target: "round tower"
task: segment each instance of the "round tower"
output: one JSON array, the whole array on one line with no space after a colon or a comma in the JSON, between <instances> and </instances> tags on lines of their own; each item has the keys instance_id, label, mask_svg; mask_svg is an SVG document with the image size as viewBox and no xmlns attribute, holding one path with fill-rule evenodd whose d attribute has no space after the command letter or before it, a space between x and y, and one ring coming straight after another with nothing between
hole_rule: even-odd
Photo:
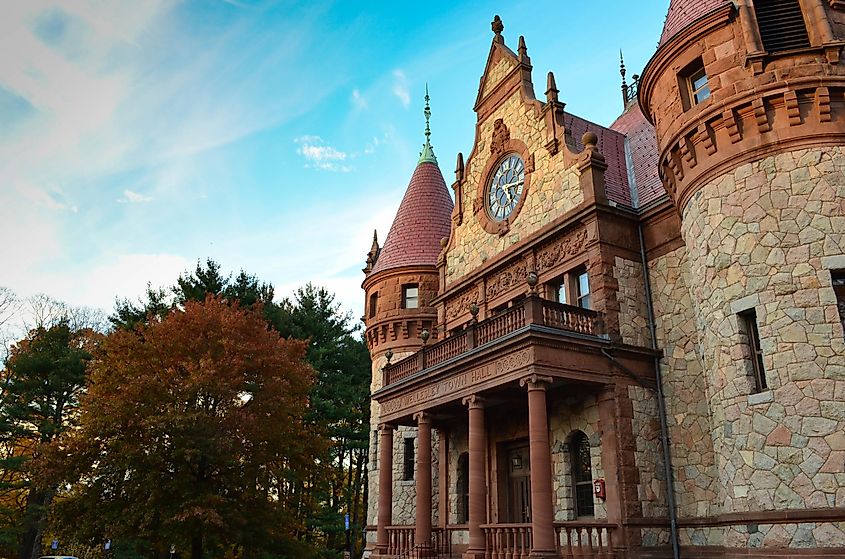
<instances>
[{"instance_id":1,"label":"round tower","mask_svg":"<svg viewBox=\"0 0 845 559\"><path fill-rule=\"evenodd\" d=\"M429 97L426 90L425 102L426 138L418 162L383 246L379 247L375 236L364 270L366 276L362 286L365 292L365 337L372 359L372 373L371 392L383 386L382 370L388 362L395 363L419 350L424 343L433 343L438 337L436 308L431 304L439 290L438 258L441 252L441 240L450 235L453 204L431 145ZM371 404L371 427L373 431L368 504L368 524L375 525L378 512L378 432L380 413L379 405L374 400ZM410 511L401 507L414 501L409 496L413 487L402 486L393 497L401 506L394 505L393 523L411 522ZM409 438L412 434L404 433L384 440L394 440L394 455L400 450L399 439ZM374 544L375 533L368 533L368 545ZM402 462L398 456L392 461L397 468Z\"/></svg>"},{"instance_id":2,"label":"round tower","mask_svg":"<svg viewBox=\"0 0 845 559\"><path fill-rule=\"evenodd\" d=\"M660 176L680 215L685 254L682 273L693 279L689 287L698 334L697 353L702 365L718 474L716 491L722 519L742 518L742 523L723 522L698 534L709 544L729 547L845 547L845 531L836 523L816 524L819 509L835 510L845 499L845 342L835 287L845 271L845 64L840 59L845 33L845 2L833 0L672 0L657 52L646 66L639 84L639 101L646 118L656 126Z\"/></svg>"}]
</instances>

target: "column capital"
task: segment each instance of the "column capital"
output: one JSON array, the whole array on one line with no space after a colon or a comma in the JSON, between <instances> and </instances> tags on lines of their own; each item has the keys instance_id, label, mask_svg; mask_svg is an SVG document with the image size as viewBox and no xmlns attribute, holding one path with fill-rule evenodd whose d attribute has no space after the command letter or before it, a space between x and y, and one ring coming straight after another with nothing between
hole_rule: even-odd
<instances>
[{"instance_id":1,"label":"column capital","mask_svg":"<svg viewBox=\"0 0 845 559\"><path fill-rule=\"evenodd\" d=\"M471 395L462 399L462 404L466 406L470 409L480 409L484 407L485 399L477 395Z\"/></svg>"},{"instance_id":2,"label":"column capital","mask_svg":"<svg viewBox=\"0 0 845 559\"><path fill-rule=\"evenodd\" d=\"M395 430L396 426L392 424L388 423L380 423L378 426L378 430L380 433L385 432L391 432Z\"/></svg>"},{"instance_id":3,"label":"column capital","mask_svg":"<svg viewBox=\"0 0 845 559\"><path fill-rule=\"evenodd\" d=\"M552 377L535 374L520 379L520 386L527 387L528 391L539 390L545 390L547 386L553 382L553 378Z\"/></svg>"},{"instance_id":4,"label":"column capital","mask_svg":"<svg viewBox=\"0 0 845 559\"><path fill-rule=\"evenodd\" d=\"M413 419L419 424L431 424L432 420L430 413L424 411L413 414Z\"/></svg>"}]
</instances>

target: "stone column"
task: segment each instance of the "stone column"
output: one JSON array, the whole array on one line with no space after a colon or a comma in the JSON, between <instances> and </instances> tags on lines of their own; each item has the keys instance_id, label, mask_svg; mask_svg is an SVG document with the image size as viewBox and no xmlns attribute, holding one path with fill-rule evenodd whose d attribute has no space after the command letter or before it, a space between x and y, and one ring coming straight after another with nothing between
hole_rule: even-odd
<instances>
[{"instance_id":1,"label":"stone column","mask_svg":"<svg viewBox=\"0 0 845 559\"><path fill-rule=\"evenodd\" d=\"M549 439L549 427L547 414L546 387L553 379L547 377L533 375L521 380L521 385L527 387L528 393L529 439L531 490L532 535L533 545L529 558L556 557L556 553L551 472L551 451Z\"/></svg>"},{"instance_id":2,"label":"stone column","mask_svg":"<svg viewBox=\"0 0 845 559\"><path fill-rule=\"evenodd\" d=\"M393 438L394 426L387 424L379 424L379 479L377 533L377 540L376 549L379 556L387 554L389 543L387 528L392 522L393 480Z\"/></svg>"},{"instance_id":3,"label":"stone column","mask_svg":"<svg viewBox=\"0 0 845 559\"><path fill-rule=\"evenodd\" d=\"M416 474L416 514L415 539L416 547L422 547L427 548L430 543L432 534L432 492L431 417L427 412L421 412L414 415L418 428Z\"/></svg>"},{"instance_id":4,"label":"stone column","mask_svg":"<svg viewBox=\"0 0 845 559\"><path fill-rule=\"evenodd\" d=\"M487 513L486 496L487 492L486 473L486 446L485 413L482 399L477 396L470 396L463 400L464 405L468 405L468 428L469 464L469 510L468 518L469 546L462 559L485 559L485 538L481 527L487 520Z\"/></svg>"}]
</instances>

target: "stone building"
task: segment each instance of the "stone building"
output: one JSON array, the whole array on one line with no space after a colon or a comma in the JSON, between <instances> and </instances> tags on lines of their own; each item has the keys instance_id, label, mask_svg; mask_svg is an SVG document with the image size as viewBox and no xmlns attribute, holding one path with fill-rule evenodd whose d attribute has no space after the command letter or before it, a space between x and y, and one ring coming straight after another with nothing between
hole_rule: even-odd
<instances>
[{"instance_id":1,"label":"stone building","mask_svg":"<svg viewBox=\"0 0 845 559\"><path fill-rule=\"evenodd\" d=\"M641 75L622 85L624 111L608 129L566 112L550 72L541 99L535 97L531 60L523 37L509 49L498 16L474 107L477 117L475 140L467 158L458 155L451 197L428 139L383 248L374 240L365 268L366 338L374 361L368 549L376 557L452 556L469 558L580 557L845 557L845 67L840 62L845 41L845 3L841 0L672 0L657 50Z\"/></svg>"}]
</instances>

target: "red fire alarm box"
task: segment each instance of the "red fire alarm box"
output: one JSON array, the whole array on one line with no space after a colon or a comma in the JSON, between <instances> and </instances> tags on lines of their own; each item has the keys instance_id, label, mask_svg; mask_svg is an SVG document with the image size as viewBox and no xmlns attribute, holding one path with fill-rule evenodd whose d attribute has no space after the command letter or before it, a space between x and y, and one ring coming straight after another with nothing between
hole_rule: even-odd
<instances>
[{"instance_id":1,"label":"red fire alarm box","mask_svg":"<svg viewBox=\"0 0 845 559\"><path fill-rule=\"evenodd\" d=\"M606 499L606 488L604 479L598 479L593 482L594 488L594 492L595 496L601 499Z\"/></svg>"}]
</instances>

